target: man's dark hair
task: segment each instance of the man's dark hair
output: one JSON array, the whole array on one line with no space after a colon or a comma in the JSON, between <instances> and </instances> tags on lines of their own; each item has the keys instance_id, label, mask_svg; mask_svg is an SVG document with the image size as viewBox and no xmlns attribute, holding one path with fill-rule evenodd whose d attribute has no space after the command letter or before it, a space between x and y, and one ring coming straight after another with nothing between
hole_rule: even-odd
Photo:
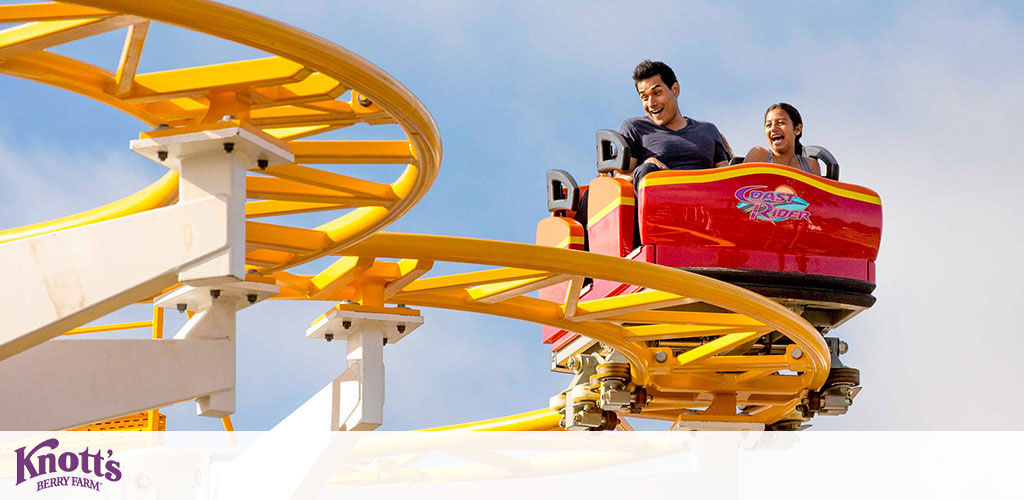
<instances>
[{"instance_id":1,"label":"man's dark hair","mask_svg":"<svg viewBox=\"0 0 1024 500\"><path fill-rule=\"evenodd\" d=\"M665 85L670 88L677 82L676 76L671 68L661 61L656 61L644 60L634 68L633 78L635 86L641 81L656 76L660 76Z\"/></svg>"}]
</instances>

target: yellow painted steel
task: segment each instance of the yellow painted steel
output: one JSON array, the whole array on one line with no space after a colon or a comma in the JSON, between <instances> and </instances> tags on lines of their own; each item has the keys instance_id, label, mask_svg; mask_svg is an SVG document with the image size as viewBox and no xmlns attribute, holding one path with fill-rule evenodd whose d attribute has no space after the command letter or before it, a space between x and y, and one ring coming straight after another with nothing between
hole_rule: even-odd
<instances>
[{"instance_id":1,"label":"yellow painted steel","mask_svg":"<svg viewBox=\"0 0 1024 500\"><path fill-rule=\"evenodd\" d=\"M155 183L140 191L121 200L73 215L41 223L0 231L0 243L12 241L70 228L113 219L168 205L177 200L178 174L173 172L168 172Z\"/></svg>"},{"instance_id":2,"label":"yellow painted steel","mask_svg":"<svg viewBox=\"0 0 1024 500\"><path fill-rule=\"evenodd\" d=\"M34 4L20 4L0 6L0 22L7 23L78 19L102 17L111 15L111 12L77 5L62 3L36 3Z\"/></svg>"},{"instance_id":3,"label":"yellow painted steel","mask_svg":"<svg viewBox=\"0 0 1024 500\"><path fill-rule=\"evenodd\" d=\"M652 264L572 250L524 244L439 236L380 233L336 253L342 256L336 265L350 271L356 258L377 258L373 267L382 270L380 258L454 262L505 267L439 277L425 277L408 283L388 297L387 302L468 311L531 321L579 333L618 350L631 362L633 384L646 387L659 403L655 410L634 416L673 420L687 412L688 418L773 423L791 412L808 391L822 387L830 367L828 351L819 333L803 319L782 306L753 292L705 277ZM578 302L573 315L565 303L545 300L525 295L538 283L545 285L579 279L580 275L643 287L639 293ZM359 300L368 275L389 281L395 272L336 273L345 285L334 287L321 281L314 287L300 285L313 277L290 275L285 279L299 284L281 292L279 299ZM799 359L790 355L730 355L734 349L776 330L803 351ZM705 340L679 355L658 363L654 354L667 348L647 346L650 338ZM720 313L666 310L662 309L701 302L731 311ZM761 407L756 413L740 412L737 407L756 403ZM492 426L511 424L519 417L489 421ZM690 394L678 401L678 394Z\"/></svg>"},{"instance_id":4,"label":"yellow painted steel","mask_svg":"<svg viewBox=\"0 0 1024 500\"><path fill-rule=\"evenodd\" d=\"M152 339L163 339L164 315L164 309L160 307L153 307L153 318L151 323L152 329Z\"/></svg>"},{"instance_id":5,"label":"yellow painted steel","mask_svg":"<svg viewBox=\"0 0 1024 500\"><path fill-rule=\"evenodd\" d=\"M162 414L157 410L152 410L88 425L68 430L75 431L162 431L166 430L166 416Z\"/></svg>"},{"instance_id":6,"label":"yellow painted steel","mask_svg":"<svg viewBox=\"0 0 1024 500\"><path fill-rule=\"evenodd\" d=\"M423 430L428 431L533 431L556 430L560 429L559 424L561 414L553 410L546 408L528 412L499 418L440 427Z\"/></svg>"},{"instance_id":7,"label":"yellow painted steel","mask_svg":"<svg viewBox=\"0 0 1024 500\"><path fill-rule=\"evenodd\" d=\"M327 210L348 211L317 228L302 228L315 235L312 245L287 245L268 248L256 241L249 262L255 271L266 274L313 260L382 229L419 201L436 176L441 157L440 139L435 123L420 102L398 82L363 59L327 41L281 23L234 8L202 0L124 1L86 1L72 2L81 5L43 4L3 7L0 19L34 21L0 31L0 72L67 89L120 109L152 126L168 124L167 134L179 133L178 128L216 122L225 114L285 141L300 165L275 167L266 173L274 177L249 176L246 190L254 205L246 208L249 217L266 217ZM188 68L174 68L146 73L135 73L151 21L171 24L260 49L271 57ZM56 221L0 232L0 242L36 235L147 210L174 201L173 196L155 196L176 191L176 176L98 212L92 211ZM42 49L131 25L116 72ZM398 125L407 140L389 141L297 140L358 123ZM392 164L407 165L394 182L385 185L300 164Z\"/></svg>"},{"instance_id":8,"label":"yellow painted steel","mask_svg":"<svg viewBox=\"0 0 1024 500\"><path fill-rule=\"evenodd\" d=\"M107 332L151 327L155 324L151 321L140 321L138 322L133 322L105 325L101 325L89 327L80 327L68 331L63 335L74 335Z\"/></svg>"}]
</instances>

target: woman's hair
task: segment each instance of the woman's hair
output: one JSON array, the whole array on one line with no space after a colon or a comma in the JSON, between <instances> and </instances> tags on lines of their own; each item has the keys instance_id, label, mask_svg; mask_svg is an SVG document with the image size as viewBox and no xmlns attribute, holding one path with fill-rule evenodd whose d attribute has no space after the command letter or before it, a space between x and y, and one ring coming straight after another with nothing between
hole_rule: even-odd
<instances>
[{"instance_id":1,"label":"woman's hair","mask_svg":"<svg viewBox=\"0 0 1024 500\"><path fill-rule=\"evenodd\" d=\"M802 119L800 114L797 109L788 103L781 102L772 105L765 111L765 118L769 112L775 109L781 109L787 113L793 123L794 128L798 125L802 125ZM800 141L802 134L802 130L801 133L796 134L794 151L796 155L801 156L803 152L803 147Z\"/></svg>"}]
</instances>

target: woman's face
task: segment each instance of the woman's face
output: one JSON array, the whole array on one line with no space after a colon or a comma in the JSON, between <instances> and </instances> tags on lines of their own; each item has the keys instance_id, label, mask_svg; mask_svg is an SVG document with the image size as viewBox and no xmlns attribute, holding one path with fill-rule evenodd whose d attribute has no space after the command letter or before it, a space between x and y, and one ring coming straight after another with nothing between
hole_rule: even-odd
<instances>
[{"instance_id":1,"label":"woman's face","mask_svg":"<svg viewBox=\"0 0 1024 500\"><path fill-rule=\"evenodd\" d=\"M781 154L787 154L793 151L797 134L802 131L802 124L798 125L794 127L792 120L786 111L780 108L776 108L769 111L765 118L765 134L769 141L772 150L776 155Z\"/></svg>"}]
</instances>

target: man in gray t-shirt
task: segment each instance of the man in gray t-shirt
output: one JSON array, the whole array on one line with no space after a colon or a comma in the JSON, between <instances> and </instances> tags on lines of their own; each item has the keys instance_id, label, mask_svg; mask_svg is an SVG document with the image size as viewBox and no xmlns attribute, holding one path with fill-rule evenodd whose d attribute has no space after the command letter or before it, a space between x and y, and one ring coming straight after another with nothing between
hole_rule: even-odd
<instances>
[{"instance_id":1,"label":"man in gray t-shirt","mask_svg":"<svg viewBox=\"0 0 1024 500\"><path fill-rule=\"evenodd\" d=\"M631 166L634 187L638 188L642 178L650 172L664 169L681 170L705 169L727 165L731 156L725 139L713 124L694 120L682 115L678 107L679 86L673 71L664 63L645 60L634 69L633 78L646 115L626 120L620 128L620 132L625 138L631 149Z\"/></svg>"},{"instance_id":2,"label":"man in gray t-shirt","mask_svg":"<svg viewBox=\"0 0 1024 500\"><path fill-rule=\"evenodd\" d=\"M620 128L620 132L625 138L631 150L630 168L634 189L638 189L641 180L650 172L667 169L680 170L705 169L727 165L731 155L728 144L715 126L710 123L693 120L682 115L678 108L679 85L673 71L664 63L645 60L634 69L633 78L646 115L626 120ZM586 229L589 201L589 192L583 192L576 218ZM616 172L615 177L627 177L629 172ZM640 240L638 231L633 242L638 246ZM589 248L589 241L585 238L585 248Z\"/></svg>"}]
</instances>

